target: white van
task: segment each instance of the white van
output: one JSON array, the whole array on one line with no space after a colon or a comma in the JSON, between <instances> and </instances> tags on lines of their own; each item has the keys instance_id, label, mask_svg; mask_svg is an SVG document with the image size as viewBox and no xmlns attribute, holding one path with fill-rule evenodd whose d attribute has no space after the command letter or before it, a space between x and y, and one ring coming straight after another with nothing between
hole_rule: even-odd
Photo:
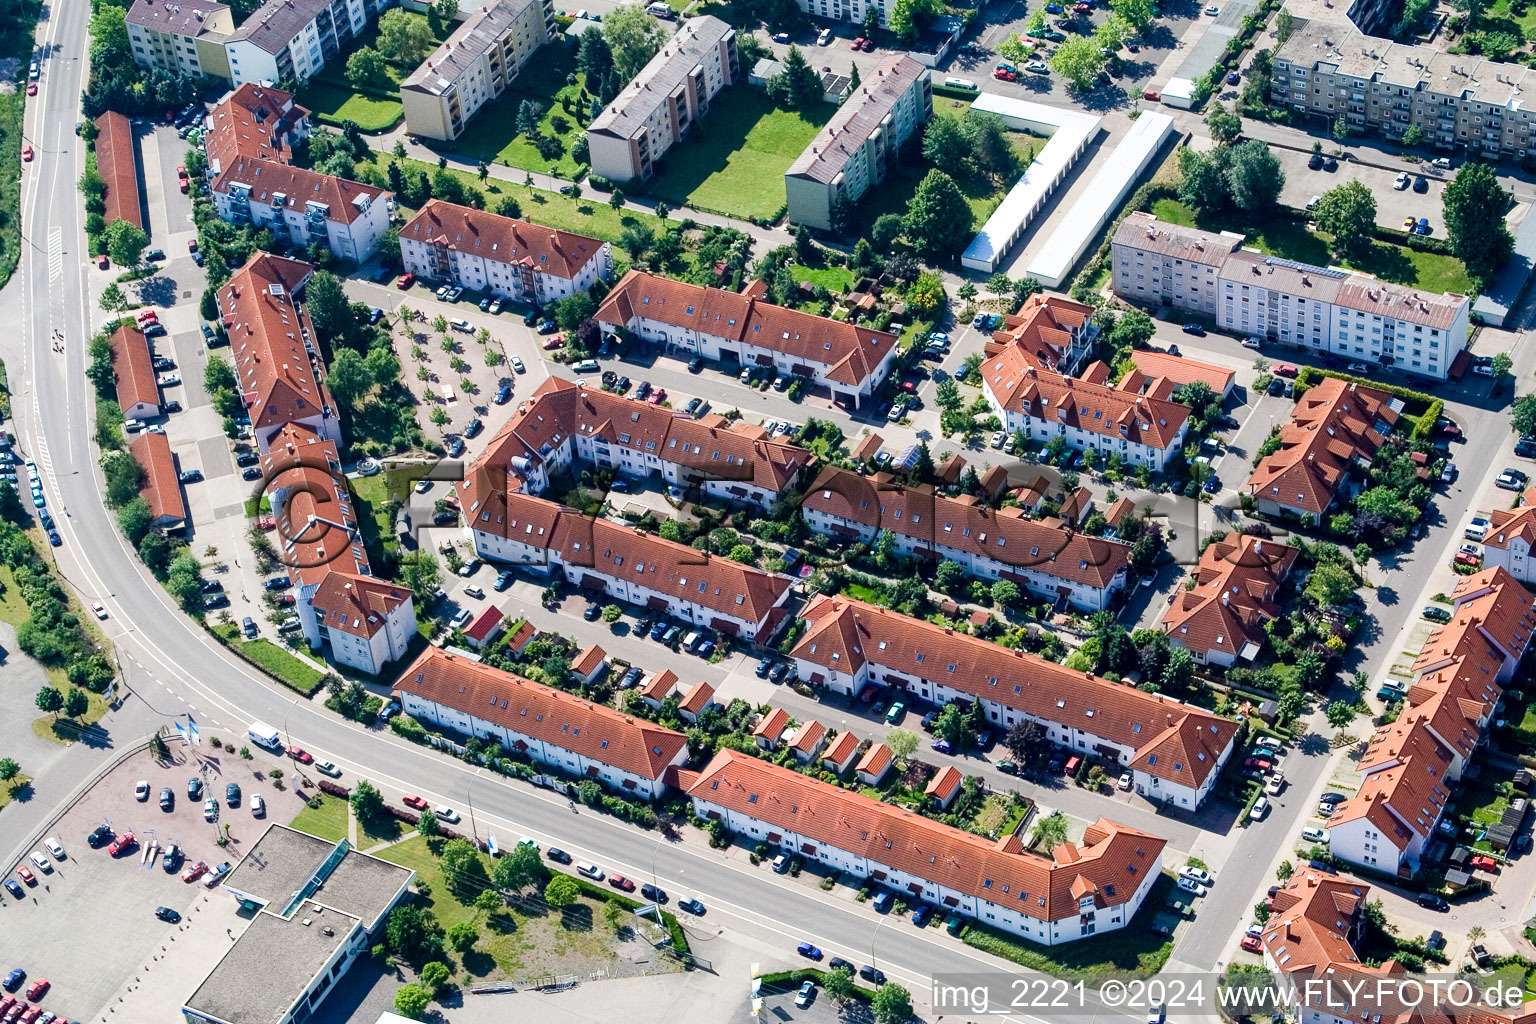
<instances>
[{"instance_id":1,"label":"white van","mask_svg":"<svg viewBox=\"0 0 1536 1024\"><path fill-rule=\"evenodd\" d=\"M944 84L949 87L971 91L979 91L979 86L973 81L961 78L949 77L944 80Z\"/></svg>"},{"instance_id":2,"label":"white van","mask_svg":"<svg viewBox=\"0 0 1536 1024\"><path fill-rule=\"evenodd\" d=\"M671 19L674 13L672 9L668 4L661 2L654 2L649 4L646 8L647 13L660 18L667 19Z\"/></svg>"},{"instance_id":3,"label":"white van","mask_svg":"<svg viewBox=\"0 0 1536 1024\"><path fill-rule=\"evenodd\" d=\"M248 728L248 735L251 740L261 746L273 749L279 749L281 745L278 730L271 726L261 722L252 722Z\"/></svg>"}]
</instances>

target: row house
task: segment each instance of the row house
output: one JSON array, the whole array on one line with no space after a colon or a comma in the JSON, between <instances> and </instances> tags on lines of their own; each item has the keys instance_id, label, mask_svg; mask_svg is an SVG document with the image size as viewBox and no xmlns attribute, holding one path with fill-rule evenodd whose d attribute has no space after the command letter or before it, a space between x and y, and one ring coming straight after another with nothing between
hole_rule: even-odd
<instances>
[{"instance_id":1,"label":"row house","mask_svg":"<svg viewBox=\"0 0 1536 1024\"><path fill-rule=\"evenodd\" d=\"M265 85L246 82L224 96L203 121L201 141L207 161L210 180L217 178L226 167L242 157L251 157L277 163L292 163L295 147L303 144L312 135L311 111L295 102L291 93Z\"/></svg>"},{"instance_id":2,"label":"row house","mask_svg":"<svg viewBox=\"0 0 1536 1024\"><path fill-rule=\"evenodd\" d=\"M430 646L396 680L393 691L405 714L467 737L496 740L503 748L577 777L595 779L612 789L650 800L663 793L667 770L686 763L688 752L685 735L579 697L482 664L477 660Z\"/></svg>"},{"instance_id":3,"label":"row house","mask_svg":"<svg viewBox=\"0 0 1536 1024\"><path fill-rule=\"evenodd\" d=\"M759 426L710 414L698 420L663 407L551 377L536 389L531 399L488 444L466 475L466 486L541 494L552 478L574 473L580 464L610 470L631 480L657 476L671 486L733 504L751 505L765 510L794 486L816 458L802 448L773 439Z\"/></svg>"},{"instance_id":4,"label":"row house","mask_svg":"<svg viewBox=\"0 0 1536 1024\"><path fill-rule=\"evenodd\" d=\"M850 599L820 595L803 612L809 626L791 652L802 680L831 691L854 696L869 686L892 687L933 706L980 701L986 719L1003 732L1022 720L1040 724L1049 742L1077 754L1100 758L1131 772L1138 794L1185 809L1196 809L1209 796L1234 745L1237 724L1166 697L1065 667L1018 650L1008 650L973 636Z\"/></svg>"},{"instance_id":5,"label":"row house","mask_svg":"<svg viewBox=\"0 0 1536 1024\"><path fill-rule=\"evenodd\" d=\"M747 368L773 368L783 375L798 375L829 391L834 399L855 409L875 395L887 377L898 348L896 335L767 303L750 295L673 280L633 269L616 284L597 311L596 319L608 335L620 329L642 340L710 360L736 362Z\"/></svg>"},{"instance_id":6,"label":"row house","mask_svg":"<svg viewBox=\"0 0 1536 1024\"><path fill-rule=\"evenodd\" d=\"M593 288L595 284L612 280L613 260L611 243L431 198L399 231L401 258L406 272L427 281L442 282L537 307Z\"/></svg>"},{"instance_id":7,"label":"row house","mask_svg":"<svg viewBox=\"0 0 1536 1024\"><path fill-rule=\"evenodd\" d=\"M1483 539L1484 567L1500 567L1524 584L1536 584L1536 488L1527 488L1522 494L1517 507L1510 509L1495 509L1488 513L1490 526Z\"/></svg>"},{"instance_id":8,"label":"row house","mask_svg":"<svg viewBox=\"0 0 1536 1024\"><path fill-rule=\"evenodd\" d=\"M1453 607L1450 621L1431 631L1413 664L1404 709L1396 721L1378 728L1357 767L1362 779L1358 792L1337 807L1327 823L1331 853L1347 861L1392 875L1408 875L1417 870L1426 844L1437 831L1445 831L1444 811L1469 762L1484 739L1505 684L1511 680L1536 628L1532 595L1506 569L1495 567L1461 578L1451 596Z\"/></svg>"},{"instance_id":9,"label":"row house","mask_svg":"<svg viewBox=\"0 0 1536 1024\"><path fill-rule=\"evenodd\" d=\"M801 514L813 533L871 544L883 532L890 532L900 556L933 562L948 561L961 565L970 575L987 581L1010 580L1039 597L1090 612L1106 609L1127 584L1130 545L1080 533L1058 520L1031 520L1016 508L993 509L970 496L947 497L926 485L909 486L884 473L869 478L838 467L827 467L807 491L801 503Z\"/></svg>"},{"instance_id":10,"label":"row house","mask_svg":"<svg viewBox=\"0 0 1536 1024\"><path fill-rule=\"evenodd\" d=\"M788 618L784 603L790 592L791 578L737 563L603 518L594 519L550 501L524 494L492 491L472 473L461 494L465 517L477 555L487 560L518 565L542 574L561 573L570 583L698 626L766 644Z\"/></svg>"},{"instance_id":11,"label":"row house","mask_svg":"<svg viewBox=\"0 0 1536 1024\"><path fill-rule=\"evenodd\" d=\"M1044 945L1057 945L1125 928L1132 920L1161 873L1164 840L1101 818L1088 826L1080 843L1062 843L1044 855L1028 852L1016 834L994 841L733 750L722 749L701 771L679 770L678 783L701 818L721 822L736 834L795 853L832 873L843 872L946 912L957 913Z\"/></svg>"},{"instance_id":12,"label":"row house","mask_svg":"<svg viewBox=\"0 0 1536 1024\"><path fill-rule=\"evenodd\" d=\"M1336 503L1346 501L1358 488L1375 455L1403 411L1403 401L1383 391L1329 376L1308 390L1295 405L1290 420L1279 428L1279 448L1260 460L1246 484L1259 512L1274 516L1286 516L1317 526Z\"/></svg>"}]
</instances>

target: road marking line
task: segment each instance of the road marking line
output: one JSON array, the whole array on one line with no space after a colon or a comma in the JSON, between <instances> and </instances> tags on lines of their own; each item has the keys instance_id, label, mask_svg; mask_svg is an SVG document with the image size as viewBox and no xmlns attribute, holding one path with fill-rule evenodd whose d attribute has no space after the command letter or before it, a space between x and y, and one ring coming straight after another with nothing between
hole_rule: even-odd
<instances>
[{"instance_id":1,"label":"road marking line","mask_svg":"<svg viewBox=\"0 0 1536 1024\"><path fill-rule=\"evenodd\" d=\"M49 269L48 278L50 283L56 281L62 276L63 268L63 237L62 228L56 226L49 229L47 244Z\"/></svg>"}]
</instances>

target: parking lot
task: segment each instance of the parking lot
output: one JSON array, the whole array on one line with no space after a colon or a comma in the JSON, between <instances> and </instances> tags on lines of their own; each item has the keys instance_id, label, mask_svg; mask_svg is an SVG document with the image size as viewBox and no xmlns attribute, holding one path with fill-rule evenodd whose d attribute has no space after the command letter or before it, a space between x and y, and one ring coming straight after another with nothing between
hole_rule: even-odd
<instances>
[{"instance_id":1,"label":"parking lot","mask_svg":"<svg viewBox=\"0 0 1536 1024\"><path fill-rule=\"evenodd\" d=\"M268 771L274 764L263 760L248 761L204 747L203 770L179 748L172 748L172 760L162 766L145 751L131 758L101 780L48 831L66 851L63 861L50 860L52 870L45 872L28 862L36 880L19 902L10 893L0 894L0 967L25 969L30 978L48 978L53 986L41 1005L63 1017L82 1019L95 1015L136 974L154 962L158 949L180 926L154 917L161 905L189 918L208 891L200 881L184 884L178 871L167 873L159 856L146 865L144 856L151 843L175 843L186 853L183 864L234 862L271 820L289 821L300 807L300 798L289 789L275 790L270 780L256 780L255 770ZM117 859L89 845L87 836L105 821L117 832L133 831L140 844ZM186 799L188 779L198 774L206 789L220 797L219 825L204 823L200 802ZM233 810L224 805L224 786L232 780L242 787L240 806ZM267 819L252 818L249 798L258 790L267 803ZM176 798L172 812L162 812L158 802L160 787L169 787ZM231 841L224 849L216 845L216 829L228 822ZM142 779L150 784L149 800L136 802L133 787ZM13 865L7 865L9 878L18 878ZM89 929L70 925L90 920ZM172 993L178 1000L190 991Z\"/></svg>"},{"instance_id":2,"label":"parking lot","mask_svg":"<svg viewBox=\"0 0 1536 1024\"><path fill-rule=\"evenodd\" d=\"M1430 175L1430 169L1426 166L1426 191L1420 194L1411 187L1400 191L1394 188L1395 171L1358 164L1348 160L1340 161L1336 171L1308 168L1311 153L1271 147L1284 172L1285 182L1280 195L1280 203L1303 210L1312 198L1351 180L1357 180L1371 189L1377 204L1377 224L1383 227L1402 230L1405 217L1427 218L1434 237L1443 237L1444 223L1440 189L1442 181Z\"/></svg>"}]
</instances>

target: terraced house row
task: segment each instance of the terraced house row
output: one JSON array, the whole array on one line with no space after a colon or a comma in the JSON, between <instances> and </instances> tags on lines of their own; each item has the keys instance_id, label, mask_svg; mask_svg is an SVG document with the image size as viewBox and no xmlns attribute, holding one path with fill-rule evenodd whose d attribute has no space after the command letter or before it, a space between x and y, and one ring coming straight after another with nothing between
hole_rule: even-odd
<instances>
[{"instance_id":1,"label":"terraced house row","mask_svg":"<svg viewBox=\"0 0 1536 1024\"><path fill-rule=\"evenodd\" d=\"M1040 724L1049 742L1075 753L1103 759L1131 772L1138 794L1186 809L1198 808L1211 793L1233 748L1238 724L1175 700L1062 666L1039 657L849 598L820 596L803 611L809 625L791 653L802 679L836 693L855 695L869 686L890 686L931 704L980 701L987 720L1002 731L1024 720Z\"/></svg>"},{"instance_id":2,"label":"terraced house row","mask_svg":"<svg viewBox=\"0 0 1536 1024\"><path fill-rule=\"evenodd\" d=\"M430 648L397 679L394 689L405 713L461 735L493 740L531 761L650 800L675 787L690 798L699 817L720 821L743 837L768 842L835 869L1044 944L1062 943L1123 928L1131 921L1159 876L1165 840L1101 818L1087 828L1080 843L1064 843L1042 854L1026 850L1017 834L993 841L734 750L722 750L700 770L689 770L685 735L437 648Z\"/></svg>"},{"instance_id":3,"label":"terraced house row","mask_svg":"<svg viewBox=\"0 0 1536 1024\"><path fill-rule=\"evenodd\" d=\"M1361 784L1355 795L1337 807L1327 823L1331 853L1345 860L1391 874L1410 874L1416 870L1427 842L1441 826L1446 807L1471 758L1480 745L1505 685L1511 680L1536 628L1532 596L1506 569L1497 566L1462 578L1451 595L1452 618L1429 634L1412 667L1413 678L1405 697L1406 707L1397 721L1378 729L1359 765Z\"/></svg>"}]
</instances>

